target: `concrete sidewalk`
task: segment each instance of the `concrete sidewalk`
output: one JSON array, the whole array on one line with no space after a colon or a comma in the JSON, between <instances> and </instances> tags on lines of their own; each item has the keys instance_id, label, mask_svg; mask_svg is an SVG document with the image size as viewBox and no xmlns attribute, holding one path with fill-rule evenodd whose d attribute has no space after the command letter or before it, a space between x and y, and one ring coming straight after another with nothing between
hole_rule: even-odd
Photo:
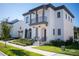
<instances>
[{"instance_id":1,"label":"concrete sidewalk","mask_svg":"<svg viewBox=\"0 0 79 59\"><path fill-rule=\"evenodd\" d=\"M12 46L26 50L30 51L41 54L47 56L70 56L68 55L60 54L51 52L40 50L33 48L32 47L34 46L24 46L26 47L18 45L7 42L8 45L12 45ZM4 43L5 42L1 41L0 42Z\"/></svg>"},{"instance_id":2,"label":"concrete sidewalk","mask_svg":"<svg viewBox=\"0 0 79 59\"><path fill-rule=\"evenodd\" d=\"M0 51L0 56L7 56L7 55Z\"/></svg>"}]
</instances>

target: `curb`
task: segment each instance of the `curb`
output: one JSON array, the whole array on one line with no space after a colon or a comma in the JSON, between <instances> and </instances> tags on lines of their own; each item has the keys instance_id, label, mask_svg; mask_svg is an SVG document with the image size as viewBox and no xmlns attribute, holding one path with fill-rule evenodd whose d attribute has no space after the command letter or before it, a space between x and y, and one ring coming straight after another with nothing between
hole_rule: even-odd
<instances>
[{"instance_id":1,"label":"curb","mask_svg":"<svg viewBox=\"0 0 79 59\"><path fill-rule=\"evenodd\" d=\"M8 56L6 54L0 51L1 54L3 54L3 56Z\"/></svg>"}]
</instances>

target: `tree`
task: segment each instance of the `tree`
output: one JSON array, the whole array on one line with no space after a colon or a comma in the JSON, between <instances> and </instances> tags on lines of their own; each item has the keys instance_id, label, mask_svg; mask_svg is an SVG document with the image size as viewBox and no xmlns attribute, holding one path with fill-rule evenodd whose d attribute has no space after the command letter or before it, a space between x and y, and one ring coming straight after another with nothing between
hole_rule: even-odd
<instances>
[{"instance_id":1,"label":"tree","mask_svg":"<svg viewBox=\"0 0 79 59\"><path fill-rule=\"evenodd\" d=\"M10 37L10 27L7 21L2 21L1 24L2 33L2 37L5 42L5 48L6 46L6 42Z\"/></svg>"}]
</instances>

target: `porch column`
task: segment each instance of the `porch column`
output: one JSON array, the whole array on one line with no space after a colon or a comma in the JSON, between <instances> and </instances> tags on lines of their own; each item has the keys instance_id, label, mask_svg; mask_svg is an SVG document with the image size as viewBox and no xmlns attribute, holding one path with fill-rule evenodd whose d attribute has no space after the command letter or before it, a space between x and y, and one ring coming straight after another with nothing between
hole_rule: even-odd
<instances>
[{"instance_id":1,"label":"porch column","mask_svg":"<svg viewBox=\"0 0 79 59\"><path fill-rule=\"evenodd\" d=\"M36 9L36 24L38 21L38 14Z\"/></svg>"},{"instance_id":2,"label":"porch column","mask_svg":"<svg viewBox=\"0 0 79 59\"><path fill-rule=\"evenodd\" d=\"M32 23L31 16L31 12L30 15L30 25Z\"/></svg>"},{"instance_id":3,"label":"porch column","mask_svg":"<svg viewBox=\"0 0 79 59\"><path fill-rule=\"evenodd\" d=\"M21 38L25 38L25 31L23 29L23 37Z\"/></svg>"},{"instance_id":4,"label":"porch column","mask_svg":"<svg viewBox=\"0 0 79 59\"><path fill-rule=\"evenodd\" d=\"M38 28L36 28L36 40L38 40Z\"/></svg>"},{"instance_id":5,"label":"porch column","mask_svg":"<svg viewBox=\"0 0 79 59\"><path fill-rule=\"evenodd\" d=\"M42 17L42 21L44 21L45 9L45 5L43 5L43 12Z\"/></svg>"},{"instance_id":6,"label":"porch column","mask_svg":"<svg viewBox=\"0 0 79 59\"><path fill-rule=\"evenodd\" d=\"M36 37L38 37L38 28L36 28Z\"/></svg>"}]
</instances>

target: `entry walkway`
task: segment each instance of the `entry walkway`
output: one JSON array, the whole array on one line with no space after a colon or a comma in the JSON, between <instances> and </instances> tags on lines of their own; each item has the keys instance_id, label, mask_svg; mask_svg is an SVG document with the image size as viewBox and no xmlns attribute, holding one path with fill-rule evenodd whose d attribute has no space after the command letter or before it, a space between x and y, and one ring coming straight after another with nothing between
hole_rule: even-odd
<instances>
[{"instance_id":1,"label":"entry walkway","mask_svg":"<svg viewBox=\"0 0 79 59\"><path fill-rule=\"evenodd\" d=\"M26 47L18 45L7 42L8 45L12 45L12 46L26 50L30 51L41 54L47 56L67 56L69 55L60 54L51 52L40 50L33 48L31 48L35 46L24 46ZM1 41L0 42L4 43L5 42Z\"/></svg>"}]
</instances>

